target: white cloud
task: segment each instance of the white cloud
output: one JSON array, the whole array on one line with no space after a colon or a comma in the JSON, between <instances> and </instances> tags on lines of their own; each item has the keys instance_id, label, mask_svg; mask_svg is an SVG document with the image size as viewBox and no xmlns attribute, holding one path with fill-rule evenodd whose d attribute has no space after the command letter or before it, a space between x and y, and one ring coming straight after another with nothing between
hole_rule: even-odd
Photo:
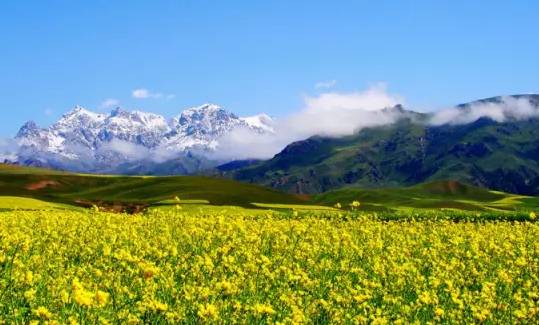
<instances>
[{"instance_id":1,"label":"white cloud","mask_svg":"<svg viewBox=\"0 0 539 325\"><path fill-rule=\"evenodd\" d=\"M106 99L99 105L99 109L109 109L118 106L120 103L119 99L109 98L107 99Z\"/></svg>"},{"instance_id":2,"label":"white cloud","mask_svg":"<svg viewBox=\"0 0 539 325\"><path fill-rule=\"evenodd\" d=\"M129 161L137 161L144 160L156 162L163 162L181 156L182 152L172 151L159 147L153 148L148 148L142 145L118 139L114 139L109 142L103 144L99 149L102 153L113 152L119 154Z\"/></svg>"},{"instance_id":3,"label":"white cloud","mask_svg":"<svg viewBox=\"0 0 539 325\"><path fill-rule=\"evenodd\" d=\"M405 102L402 97L387 93L385 84L377 84L363 91L359 91L346 93L332 92L324 93L317 96L304 98L305 106L302 110L289 116L286 120L287 128L293 129L296 134L300 137L306 137L314 135L337 136L349 135L364 127L383 124L392 123L394 119L394 113L382 110Z\"/></svg>"},{"instance_id":4,"label":"white cloud","mask_svg":"<svg viewBox=\"0 0 539 325\"><path fill-rule=\"evenodd\" d=\"M140 89L136 89L132 91L132 97L136 98L141 99L149 98L150 97L150 93L147 89L141 88Z\"/></svg>"},{"instance_id":5,"label":"white cloud","mask_svg":"<svg viewBox=\"0 0 539 325\"><path fill-rule=\"evenodd\" d=\"M132 161L141 160L147 159L152 157L150 154L150 149L147 148L141 145L117 139L114 139L104 145L99 149L105 152L109 151L117 153L121 155L128 160Z\"/></svg>"},{"instance_id":6,"label":"white cloud","mask_svg":"<svg viewBox=\"0 0 539 325\"><path fill-rule=\"evenodd\" d=\"M11 139L4 138L0 138L0 162L8 161L13 162L17 161L18 156L17 155L18 149L19 151L19 146L17 142L15 140Z\"/></svg>"},{"instance_id":7,"label":"white cloud","mask_svg":"<svg viewBox=\"0 0 539 325\"><path fill-rule=\"evenodd\" d=\"M142 99L146 99L150 98L155 99L164 99L162 98L169 100L175 98L175 94L165 94L158 92L153 92L145 88L140 88L132 91L132 96L133 98Z\"/></svg>"},{"instance_id":8,"label":"white cloud","mask_svg":"<svg viewBox=\"0 0 539 325\"><path fill-rule=\"evenodd\" d=\"M455 107L444 109L434 113L430 120L430 124L434 125L453 124L451 125L461 124L465 124L473 122L483 117L487 117L497 122L503 122L511 119L520 120L539 116L539 109L535 106L526 98L502 97L499 102L477 102L465 107Z\"/></svg>"},{"instance_id":9,"label":"white cloud","mask_svg":"<svg viewBox=\"0 0 539 325\"><path fill-rule=\"evenodd\" d=\"M258 158L263 159L270 158L292 142L304 139L314 135L320 135L333 137L350 135L362 128L394 123L402 114L399 110L384 110L404 102L402 97L395 95L389 94L384 84L378 84L366 90L346 93L332 92L325 93L312 97L304 97L304 107L300 110L285 117L274 121L273 128L276 132L261 134L255 131L240 129L235 130L219 140L219 146L212 158L221 159L237 159Z\"/></svg>"},{"instance_id":10,"label":"white cloud","mask_svg":"<svg viewBox=\"0 0 539 325\"><path fill-rule=\"evenodd\" d=\"M332 92L323 93L317 96L311 97L305 97L306 108L311 111L316 110L320 111L339 110L380 110L381 108L390 107L400 103L401 105L404 100L401 96L388 94L387 92L386 85L382 83L378 83L366 90L346 93Z\"/></svg>"},{"instance_id":11,"label":"white cloud","mask_svg":"<svg viewBox=\"0 0 539 325\"><path fill-rule=\"evenodd\" d=\"M209 159L224 160L251 159L265 159L270 158L281 150L292 141L293 137L286 133L277 133L282 131L280 127L276 133L260 133L247 128L237 128L219 139L219 144L215 151L208 154Z\"/></svg>"},{"instance_id":12,"label":"white cloud","mask_svg":"<svg viewBox=\"0 0 539 325\"><path fill-rule=\"evenodd\" d=\"M337 81L335 80L329 80L327 81L321 81L315 84L315 89L323 89L332 88L336 85Z\"/></svg>"}]
</instances>

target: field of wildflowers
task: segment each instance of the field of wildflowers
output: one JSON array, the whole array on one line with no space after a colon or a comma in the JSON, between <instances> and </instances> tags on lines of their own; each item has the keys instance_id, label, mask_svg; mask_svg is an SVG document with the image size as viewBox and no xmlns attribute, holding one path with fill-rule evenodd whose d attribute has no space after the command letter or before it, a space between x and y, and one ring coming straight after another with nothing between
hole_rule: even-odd
<instances>
[{"instance_id":1,"label":"field of wildflowers","mask_svg":"<svg viewBox=\"0 0 539 325\"><path fill-rule=\"evenodd\" d=\"M363 324L448 322L467 323L477 322L494 323L539 322L539 227L532 214L524 216L517 222L463 213L456 219L435 216L453 213L438 211L424 217L395 218L358 212L304 211L289 213L267 211L255 213L246 210L221 208L210 212L177 209L155 210L138 216L88 211L17 211L0 213L0 323L62 324L102 323L154 324L177 323L356 323Z\"/></svg>"}]
</instances>

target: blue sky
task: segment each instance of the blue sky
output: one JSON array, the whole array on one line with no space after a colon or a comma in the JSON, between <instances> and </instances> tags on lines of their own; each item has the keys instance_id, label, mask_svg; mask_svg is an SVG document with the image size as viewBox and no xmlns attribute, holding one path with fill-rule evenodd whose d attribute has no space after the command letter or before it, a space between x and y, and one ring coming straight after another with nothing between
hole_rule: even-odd
<instances>
[{"instance_id":1,"label":"blue sky","mask_svg":"<svg viewBox=\"0 0 539 325\"><path fill-rule=\"evenodd\" d=\"M212 101L240 115L264 112L276 116L286 115L303 107L305 96L315 96L323 92L349 92L360 91L380 82L387 83L387 92L403 96L410 108L431 109L494 95L539 92L539 23L539 1L190 1L7 1L0 2L0 29L2 45L0 55L0 109L3 114L0 136L13 136L21 124L31 118L45 127L76 104L96 110L108 99L115 99L124 108L151 111L169 116L176 115L184 108ZM132 97L134 89L149 89L148 98ZM325 87L314 87L318 83L326 83Z\"/></svg>"}]
</instances>

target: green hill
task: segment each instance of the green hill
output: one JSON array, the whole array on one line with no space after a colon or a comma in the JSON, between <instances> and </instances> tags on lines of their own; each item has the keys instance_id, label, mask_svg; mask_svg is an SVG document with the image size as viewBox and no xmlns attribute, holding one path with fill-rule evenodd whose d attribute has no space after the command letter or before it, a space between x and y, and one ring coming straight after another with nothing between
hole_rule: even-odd
<instances>
[{"instance_id":1,"label":"green hill","mask_svg":"<svg viewBox=\"0 0 539 325\"><path fill-rule=\"evenodd\" d=\"M107 176L74 174L37 168L21 167L10 165L0 165L0 196L11 196L32 198L50 202L87 206L94 204L120 208L128 206L135 209L139 206L147 206L171 199L177 195L183 200L204 200L213 205L230 205L252 207L252 203L305 204L305 200L299 197L256 185L246 184L228 179L192 176L155 177Z\"/></svg>"},{"instance_id":2,"label":"green hill","mask_svg":"<svg viewBox=\"0 0 539 325\"><path fill-rule=\"evenodd\" d=\"M281 210L300 209L322 209L326 206L332 207L339 202L344 208L355 199L361 202L361 210L398 210L412 208L424 208L428 209L451 208L463 210L508 210L539 207L539 198L492 191L454 181L438 181L407 187L368 189L355 187L347 187L308 197L289 194L265 187L219 178L187 176L162 177L108 176L76 174L37 168L23 167L0 164L0 209L47 210L97 206L107 210L135 212L151 207L176 204L175 196L180 197L180 202L189 205L235 206L249 208L268 208Z\"/></svg>"},{"instance_id":3,"label":"green hill","mask_svg":"<svg viewBox=\"0 0 539 325\"><path fill-rule=\"evenodd\" d=\"M431 209L450 208L462 210L512 210L516 208L537 208L539 204L539 198L493 191L478 187L464 184L456 181L436 181L410 187L394 188L366 189L351 187L339 189L314 196L312 201L317 204L332 205L339 203L344 206L355 200L360 201L362 210L388 210L408 208L424 208Z\"/></svg>"},{"instance_id":4,"label":"green hill","mask_svg":"<svg viewBox=\"0 0 539 325\"><path fill-rule=\"evenodd\" d=\"M292 193L315 194L349 186L368 188L397 187L410 186L431 181L451 179L486 188L512 193L531 195L539 194L539 118L522 120L510 119L500 123L487 118L481 118L472 123L455 125L448 124L436 126L421 122L425 115L417 114L411 118L406 118L390 125L363 129L351 136L335 138L317 136L291 144L270 160L259 162L243 168L222 173L239 180L264 185ZM539 96L530 96L530 102L539 105ZM481 101L495 101L500 99L494 98ZM467 109L465 104L460 109Z\"/></svg>"}]
</instances>

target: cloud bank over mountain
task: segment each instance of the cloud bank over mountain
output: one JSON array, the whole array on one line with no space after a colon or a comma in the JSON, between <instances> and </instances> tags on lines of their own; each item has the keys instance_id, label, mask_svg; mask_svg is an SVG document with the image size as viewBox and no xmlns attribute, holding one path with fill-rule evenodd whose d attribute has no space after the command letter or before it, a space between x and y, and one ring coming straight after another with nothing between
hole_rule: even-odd
<instances>
[{"instance_id":1,"label":"cloud bank over mountain","mask_svg":"<svg viewBox=\"0 0 539 325\"><path fill-rule=\"evenodd\" d=\"M304 107L300 110L289 115L274 120L274 133L262 134L253 134L248 130L237 131L224 135L217 150L212 153L212 157L225 160L236 159L248 159L253 158L266 159L270 158L292 142L302 140L315 135L334 137L351 135L364 128L373 127L392 124L404 117L414 117L410 112L403 109L405 101L402 96L389 93L383 84L378 84L363 91L347 92L328 92L313 96L304 96ZM496 97L490 100L484 100L430 112L424 120L418 122L436 126L446 124L464 124L471 123L481 118L489 118L497 122L504 122L510 120L520 120L539 117L539 97L531 95L510 96Z\"/></svg>"},{"instance_id":2,"label":"cloud bank over mountain","mask_svg":"<svg viewBox=\"0 0 539 325\"><path fill-rule=\"evenodd\" d=\"M489 118L497 122L504 122L510 120L520 120L532 118L539 116L538 104L532 97L524 96L502 96L493 101L479 101L469 104L440 110L434 113L430 120L431 125L454 124L465 124L473 122L481 118Z\"/></svg>"},{"instance_id":3,"label":"cloud bank over mountain","mask_svg":"<svg viewBox=\"0 0 539 325\"><path fill-rule=\"evenodd\" d=\"M316 135L335 137L350 135L362 128L394 123L404 113L400 110L392 108L404 102L401 96L389 94L383 84L379 84L365 90L345 93L341 92L328 92L313 96L304 96L304 106L298 111L286 116L274 119L272 126L275 132L267 133L256 133L249 130L236 130L223 136L219 141L219 146L215 152L210 155L214 158L227 160L256 158L261 159L270 158L290 143Z\"/></svg>"}]
</instances>

